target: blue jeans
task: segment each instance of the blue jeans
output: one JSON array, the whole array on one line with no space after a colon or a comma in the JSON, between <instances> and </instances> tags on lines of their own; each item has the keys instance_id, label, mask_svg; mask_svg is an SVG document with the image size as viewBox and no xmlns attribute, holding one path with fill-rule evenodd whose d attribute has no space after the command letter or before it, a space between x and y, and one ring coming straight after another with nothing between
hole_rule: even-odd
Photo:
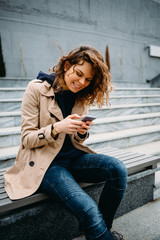
<instances>
[{"instance_id":1,"label":"blue jeans","mask_svg":"<svg viewBox=\"0 0 160 240\"><path fill-rule=\"evenodd\" d=\"M127 183L127 171L125 165L119 160L115 158L108 156L100 154L90 154L84 153L76 158L64 159L60 159L54 160L48 169L46 173L40 186L40 190L51 197L51 198L60 203L64 206L77 217L82 225L85 234L86 240L112 240L109 231L111 229L114 216L119 205L124 195ZM100 197L98 206L92 198L79 186L77 182L97 183L105 181L105 184Z\"/></svg>"}]
</instances>

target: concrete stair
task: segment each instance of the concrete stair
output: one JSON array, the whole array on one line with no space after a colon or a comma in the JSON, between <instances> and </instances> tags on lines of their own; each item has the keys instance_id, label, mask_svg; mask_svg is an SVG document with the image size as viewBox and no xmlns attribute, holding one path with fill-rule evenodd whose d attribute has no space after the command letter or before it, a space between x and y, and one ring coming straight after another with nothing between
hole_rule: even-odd
<instances>
[{"instance_id":1,"label":"concrete stair","mask_svg":"<svg viewBox=\"0 0 160 240\"><path fill-rule=\"evenodd\" d=\"M148 126L135 128L129 129L125 129L117 131L100 133L90 135L90 138L86 140L86 144L94 149L102 148L105 147L110 146L120 148L127 148L131 146L137 145L137 143L146 143L155 141L160 140L160 124L158 125Z\"/></svg>"},{"instance_id":2,"label":"concrete stair","mask_svg":"<svg viewBox=\"0 0 160 240\"><path fill-rule=\"evenodd\" d=\"M13 77L15 78L9 77L4 77L6 78L0 77L0 89L1 87L4 88L10 88L14 87L12 88L19 87L17 88L22 87L20 88L25 87L26 87L28 83L32 78L25 78Z\"/></svg>"},{"instance_id":3,"label":"concrete stair","mask_svg":"<svg viewBox=\"0 0 160 240\"><path fill-rule=\"evenodd\" d=\"M116 88L114 92L111 93L110 98L111 107L104 107L100 109L95 106L90 108L89 113L99 117L94 121L94 125L90 131L90 138L86 142L86 144L94 148L94 149L105 146L115 146L119 148L129 148L135 146L135 150L136 152L136 147L147 143L151 143L159 140L160 122L160 88ZM158 153L160 153L160 144ZM151 154L157 154L157 149L156 152Z\"/></svg>"},{"instance_id":4,"label":"concrete stair","mask_svg":"<svg viewBox=\"0 0 160 240\"><path fill-rule=\"evenodd\" d=\"M121 116L133 114L151 113L152 112L160 112L160 102L158 103L148 103L130 104L122 104L113 105L110 107L104 107L100 109L96 107L91 107L90 112L91 114L100 117L98 118L104 117L117 116ZM126 101L127 103L127 98Z\"/></svg>"},{"instance_id":5,"label":"concrete stair","mask_svg":"<svg viewBox=\"0 0 160 240\"><path fill-rule=\"evenodd\" d=\"M117 96L136 95L159 95L160 93L160 88L127 88L123 87L125 88L118 87L120 88L116 88L115 91L114 90L111 94L111 96L114 96L116 92L116 97Z\"/></svg>"},{"instance_id":6,"label":"concrete stair","mask_svg":"<svg viewBox=\"0 0 160 240\"><path fill-rule=\"evenodd\" d=\"M131 129L137 127L142 127L150 125L155 125L160 124L160 112L150 112L152 113L138 114L129 115L119 116L107 117L99 118L94 121L94 124L90 130L91 135L92 134L108 132L118 131L122 129Z\"/></svg>"},{"instance_id":7,"label":"concrete stair","mask_svg":"<svg viewBox=\"0 0 160 240\"><path fill-rule=\"evenodd\" d=\"M14 162L19 148L19 146L13 146L9 147L1 147L0 150L0 168L5 168L9 166L13 165Z\"/></svg>"},{"instance_id":8,"label":"concrete stair","mask_svg":"<svg viewBox=\"0 0 160 240\"><path fill-rule=\"evenodd\" d=\"M20 135L21 135L20 131L20 127L19 126L17 127L12 127L4 128L0 128L0 144L1 148L6 147L16 146L20 144Z\"/></svg>"},{"instance_id":9,"label":"concrete stair","mask_svg":"<svg viewBox=\"0 0 160 240\"><path fill-rule=\"evenodd\" d=\"M17 111L21 109L21 105L22 99L20 98L21 99L17 98L15 99L13 98L9 99L0 99L0 111L2 112L6 111L4 112L8 111L6 112L10 111L8 112L13 111Z\"/></svg>"},{"instance_id":10,"label":"concrete stair","mask_svg":"<svg viewBox=\"0 0 160 240\"><path fill-rule=\"evenodd\" d=\"M9 112L0 112L0 126L1 128L12 127L20 126L21 124L21 111L13 111L11 112L7 111Z\"/></svg>"},{"instance_id":11,"label":"concrete stair","mask_svg":"<svg viewBox=\"0 0 160 240\"><path fill-rule=\"evenodd\" d=\"M22 98L25 90L25 87L21 88L17 88L19 87L15 88L15 87L11 88L7 87L9 88L5 87L6 88L0 87L0 99L6 99L15 98L15 100L18 96L18 98Z\"/></svg>"}]
</instances>

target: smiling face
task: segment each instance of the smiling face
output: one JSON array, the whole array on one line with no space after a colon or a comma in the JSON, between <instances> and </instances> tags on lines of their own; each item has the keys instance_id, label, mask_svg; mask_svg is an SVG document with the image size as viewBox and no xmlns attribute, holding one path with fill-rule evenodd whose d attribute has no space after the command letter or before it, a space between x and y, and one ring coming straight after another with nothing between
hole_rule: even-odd
<instances>
[{"instance_id":1,"label":"smiling face","mask_svg":"<svg viewBox=\"0 0 160 240\"><path fill-rule=\"evenodd\" d=\"M66 90L69 90L75 93L76 93L85 88L89 85L93 78L94 74L94 72L92 66L89 62L85 61L84 62L79 64L73 65L71 67L67 68L67 65L69 65L69 63L67 60L64 66L64 71L65 69L65 68L69 70L66 70L64 76L64 80L66 84L67 88Z\"/></svg>"}]
</instances>

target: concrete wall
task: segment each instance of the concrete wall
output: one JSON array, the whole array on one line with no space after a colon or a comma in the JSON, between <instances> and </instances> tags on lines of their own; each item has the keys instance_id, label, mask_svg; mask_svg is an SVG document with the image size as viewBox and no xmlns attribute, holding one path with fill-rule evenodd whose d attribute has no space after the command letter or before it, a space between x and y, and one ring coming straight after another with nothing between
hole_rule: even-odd
<instances>
[{"instance_id":1,"label":"concrete wall","mask_svg":"<svg viewBox=\"0 0 160 240\"><path fill-rule=\"evenodd\" d=\"M39 70L47 72L58 60L61 55L82 44L92 45L105 55L105 51L106 45L108 45L111 59L111 71L113 76L113 80L119 83L124 82L128 82L133 85L137 83L140 85L145 84L146 80L154 77L160 73L160 58L150 57L148 48L146 48L149 44L160 46L160 4L154 0L73 0L4 0L0 2L0 24L3 58L6 68L6 76L11 77L28 77L35 78Z\"/></svg>"}]
</instances>

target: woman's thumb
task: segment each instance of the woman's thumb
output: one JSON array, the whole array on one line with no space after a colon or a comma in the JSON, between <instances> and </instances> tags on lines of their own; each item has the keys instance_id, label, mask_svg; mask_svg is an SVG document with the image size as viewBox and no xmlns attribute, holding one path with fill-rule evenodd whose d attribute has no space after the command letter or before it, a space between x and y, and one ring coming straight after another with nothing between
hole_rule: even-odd
<instances>
[{"instance_id":1,"label":"woman's thumb","mask_svg":"<svg viewBox=\"0 0 160 240\"><path fill-rule=\"evenodd\" d=\"M79 118L77 119L83 118L79 115L77 114L73 114L69 116L70 119Z\"/></svg>"}]
</instances>

